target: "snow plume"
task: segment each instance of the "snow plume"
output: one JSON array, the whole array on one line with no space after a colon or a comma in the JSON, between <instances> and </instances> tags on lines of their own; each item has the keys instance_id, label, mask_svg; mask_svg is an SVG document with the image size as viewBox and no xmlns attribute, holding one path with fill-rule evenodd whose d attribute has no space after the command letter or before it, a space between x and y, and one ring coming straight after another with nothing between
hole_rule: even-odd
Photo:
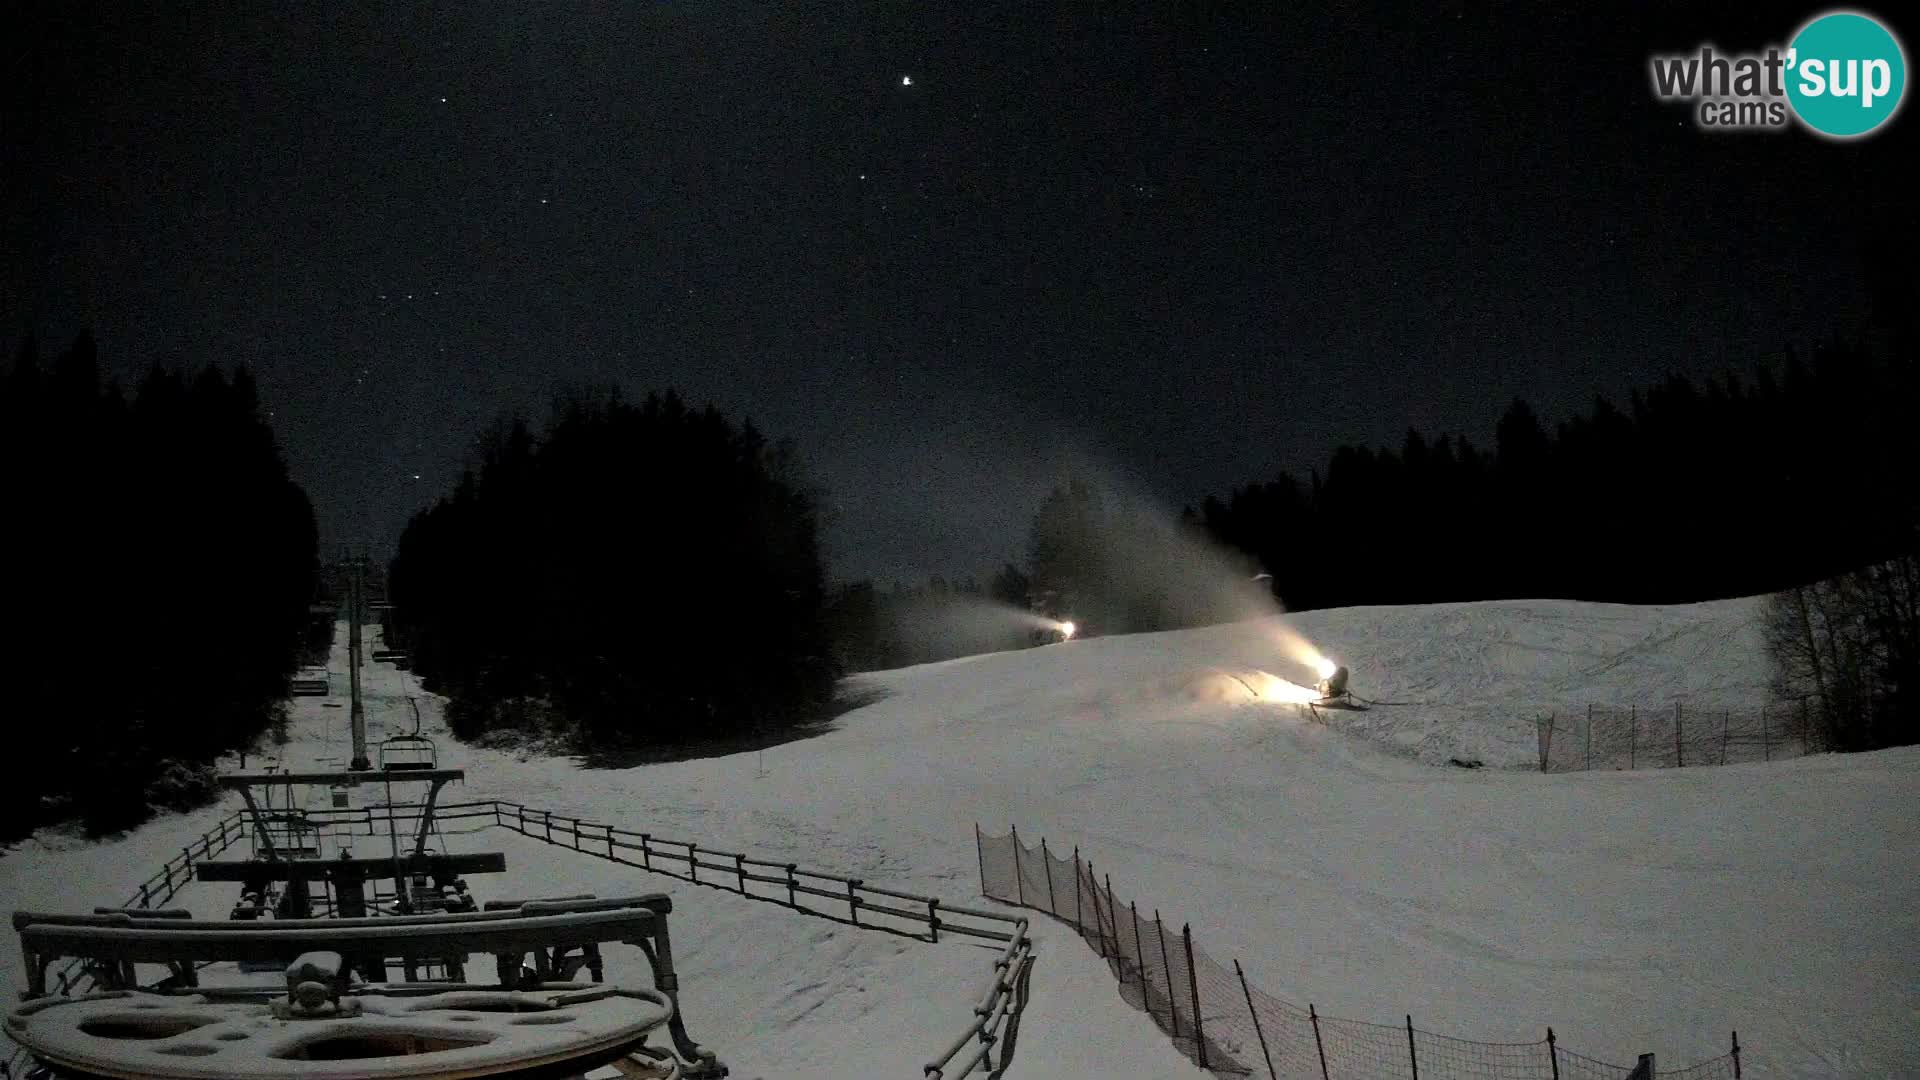
<instances>
[{"instance_id":1,"label":"snow plume","mask_svg":"<svg viewBox=\"0 0 1920 1080\"><path fill-rule=\"evenodd\" d=\"M1312 674L1312 681L1316 683L1329 678L1339 665L1323 653L1295 629L1276 620L1271 625L1271 635L1277 647L1284 656L1298 663Z\"/></svg>"},{"instance_id":2,"label":"snow plume","mask_svg":"<svg viewBox=\"0 0 1920 1080\"><path fill-rule=\"evenodd\" d=\"M888 611L888 637L897 652L888 657L891 667L1021 647L1066 637L1063 621L983 596L958 591L928 590L892 598Z\"/></svg>"},{"instance_id":3,"label":"snow plume","mask_svg":"<svg viewBox=\"0 0 1920 1080\"><path fill-rule=\"evenodd\" d=\"M1075 478L1057 484L1043 500L1034 518L1028 551L1034 605L1052 617L1072 621L1096 634L1156 631L1269 616L1279 611L1264 581L1254 580L1257 569L1245 556L1220 549L1199 528L1153 500L1134 495L1115 483Z\"/></svg>"}]
</instances>

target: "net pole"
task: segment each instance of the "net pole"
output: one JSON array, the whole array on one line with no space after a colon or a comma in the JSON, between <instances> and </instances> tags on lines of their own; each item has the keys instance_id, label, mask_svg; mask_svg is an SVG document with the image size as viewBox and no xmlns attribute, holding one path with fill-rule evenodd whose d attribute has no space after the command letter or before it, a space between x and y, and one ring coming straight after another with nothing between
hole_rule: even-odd
<instances>
[{"instance_id":1,"label":"net pole","mask_svg":"<svg viewBox=\"0 0 1920 1080\"><path fill-rule=\"evenodd\" d=\"M1314 1005L1310 1002L1309 1007L1310 1022L1312 1026L1323 1080L1329 1080L1328 1067L1318 1018Z\"/></svg>"},{"instance_id":2,"label":"net pole","mask_svg":"<svg viewBox=\"0 0 1920 1080\"><path fill-rule=\"evenodd\" d=\"M1081 864L1079 850L1076 844L1073 854L1075 872L1075 922L1076 930L1084 939L1084 925L1082 919L1082 909L1081 900L1083 891L1081 881Z\"/></svg>"},{"instance_id":3,"label":"net pole","mask_svg":"<svg viewBox=\"0 0 1920 1080\"><path fill-rule=\"evenodd\" d=\"M1159 911L1156 909L1154 917L1163 958L1163 971L1166 980L1172 1031L1170 1033L1176 1040L1179 1036L1177 1008L1177 999L1174 992L1168 955L1164 927Z\"/></svg>"},{"instance_id":4,"label":"net pole","mask_svg":"<svg viewBox=\"0 0 1920 1080\"><path fill-rule=\"evenodd\" d=\"M976 841L976 851L979 870L982 896L989 896L987 878L984 863L984 845L977 821L974 825Z\"/></svg>"},{"instance_id":5,"label":"net pole","mask_svg":"<svg viewBox=\"0 0 1920 1080\"><path fill-rule=\"evenodd\" d=\"M1016 874L1015 878L1017 903L1023 907L1027 905L1024 898L1023 877L1020 860L1021 846L1017 832L1017 827L1010 826L1010 833L1012 841Z\"/></svg>"},{"instance_id":6,"label":"net pole","mask_svg":"<svg viewBox=\"0 0 1920 1080\"><path fill-rule=\"evenodd\" d=\"M1234 961L1235 972L1242 986L1248 1009L1258 1037L1269 1073L1270 1080L1277 1080L1264 1032L1250 994L1241 964L1236 957Z\"/></svg>"},{"instance_id":7,"label":"net pole","mask_svg":"<svg viewBox=\"0 0 1920 1080\"><path fill-rule=\"evenodd\" d=\"M1208 1067L1207 1052L1199 1006L1197 983L1197 974L1193 958L1193 951L1190 924L1183 924L1183 940L1188 965L1189 983L1193 1013L1192 1015L1197 1062L1202 1068Z\"/></svg>"},{"instance_id":8,"label":"net pole","mask_svg":"<svg viewBox=\"0 0 1920 1080\"><path fill-rule=\"evenodd\" d=\"M1145 956L1141 945L1140 930L1137 908L1137 903L1130 901L1129 907L1132 921L1136 948L1135 954L1138 965L1137 977L1141 988L1142 1002L1151 1015L1151 1008L1147 998L1147 988L1145 978Z\"/></svg>"},{"instance_id":9,"label":"net pole","mask_svg":"<svg viewBox=\"0 0 1920 1080\"><path fill-rule=\"evenodd\" d=\"M1419 1080L1417 1053L1414 1038L1414 1031L1409 1013L1406 1018L1406 1027L1412 1073L1412 1080Z\"/></svg>"},{"instance_id":10,"label":"net pole","mask_svg":"<svg viewBox=\"0 0 1920 1080\"><path fill-rule=\"evenodd\" d=\"M1045 872L1048 892L1048 914L1058 915L1053 878L1051 871L1051 858L1045 837L1042 838L1041 851L1043 858L1043 868Z\"/></svg>"}]
</instances>

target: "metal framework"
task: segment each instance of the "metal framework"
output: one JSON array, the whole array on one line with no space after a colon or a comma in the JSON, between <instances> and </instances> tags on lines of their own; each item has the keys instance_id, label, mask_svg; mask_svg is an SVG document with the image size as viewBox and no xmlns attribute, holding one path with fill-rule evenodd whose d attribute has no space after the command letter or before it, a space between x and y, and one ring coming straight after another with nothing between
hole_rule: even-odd
<instances>
[{"instance_id":1,"label":"metal framework","mask_svg":"<svg viewBox=\"0 0 1920 1080\"><path fill-rule=\"evenodd\" d=\"M27 964L28 1003L7 1019L7 1032L44 1062L82 1075L131 1055L113 1075L166 1075L139 1054L150 1034L123 1032L140 1017L117 1024L109 1017L72 1024L34 1021L53 1002L88 1002L49 994L48 969L65 958L81 962L100 989L112 995L138 992L137 964L161 965L168 973L152 990L202 1002L239 1002L268 1007L274 1019L326 1021L328 1037L369 1049L362 1057L418 1057L405 1076L517 1075L532 1064L550 1068L554 1061L516 1062L508 1045L486 1063L433 1057L461 1046L401 1053L381 1041L381 1025L372 1019L356 1028L368 997L439 995L467 1014L526 1011L523 994L558 993L575 1002L607 996L599 947L608 941L635 945L647 957L660 1007L650 1023L634 1025L632 1007L607 1020L627 1033L624 1038L589 1040L579 1048L581 1071L631 1055L651 1069L667 1059L659 1051L641 1052L647 1031L664 1023L678 1059L669 1075L721 1077L727 1069L688 1035L681 1017L667 921L672 901L662 893L629 897L535 900L492 911L375 918L203 921L177 917L185 913L112 911L88 916L19 912L12 917ZM396 960L479 953L494 957L498 983L417 985L353 982L354 972ZM217 962L282 966L287 973L285 992L256 985L202 986L200 969ZM584 969L594 982L571 982ZM199 1049L180 1052L199 1059Z\"/></svg>"}]
</instances>

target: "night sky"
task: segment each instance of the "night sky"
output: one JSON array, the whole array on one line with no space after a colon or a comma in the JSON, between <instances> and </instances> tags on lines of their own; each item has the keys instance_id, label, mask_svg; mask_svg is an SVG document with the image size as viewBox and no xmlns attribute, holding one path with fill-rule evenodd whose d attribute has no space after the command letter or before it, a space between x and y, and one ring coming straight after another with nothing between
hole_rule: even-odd
<instances>
[{"instance_id":1,"label":"night sky","mask_svg":"<svg viewBox=\"0 0 1920 1080\"><path fill-rule=\"evenodd\" d=\"M557 389L617 382L634 394L670 386L796 442L830 509L830 553L837 578L983 574L1023 552L1027 518L1065 468L1090 467L1174 509L1241 484L1315 466L1341 441L1399 442L1406 427L1466 432L1484 445L1505 402L1522 394L1550 419L1674 370L1705 375L1858 331L1865 314L1861 240L1913 233L1912 106L1872 139L1838 145L1799 131L1714 135L1650 94L1648 53L1780 43L1818 9L1746 5L1569 14L1452 3L1249 17L1212 5L633 3L590 5L265 4L7 18L0 319L8 350L31 330L49 353L91 327L110 371L130 382L151 363L250 363L295 476L313 497L325 543L388 549L410 513L450 488L485 425L510 409L541 419Z\"/></svg>"}]
</instances>

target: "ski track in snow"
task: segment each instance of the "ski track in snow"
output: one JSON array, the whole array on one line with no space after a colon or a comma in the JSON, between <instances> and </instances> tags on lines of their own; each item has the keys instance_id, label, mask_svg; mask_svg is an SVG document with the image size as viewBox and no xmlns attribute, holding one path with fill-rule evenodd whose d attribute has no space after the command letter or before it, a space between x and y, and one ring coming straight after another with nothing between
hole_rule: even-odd
<instances>
[{"instance_id":1,"label":"ski track in snow","mask_svg":"<svg viewBox=\"0 0 1920 1080\"><path fill-rule=\"evenodd\" d=\"M502 798L587 819L857 876L961 903L979 903L972 825L1048 841L1064 857L1076 843L1122 898L1194 926L1196 941L1224 963L1238 956L1262 989L1333 1015L1387 1023L1410 1011L1419 1027L1474 1040L1537 1040L1551 1023L1567 1048L1620 1063L1652 1050L1668 1068L1720 1054L1737 1027L1750 1076L1906 1075L1920 1049L1920 748L1724 768L1538 775L1534 718L1596 705L1737 709L1762 702L1767 679L1751 600L1666 608L1532 601L1307 612L1286 621L1351 670L1361 696L1419 704L1324 714L1231 698L1217 674L1256 669L1303 681L1268 622L1092 640L859 676L854 685L882 695L818 737L745 754L615 770L456 744L445 734L437 702L421 696L427 731L469 778L449 799ZM481 896L667 891L690 1028L744 1076L910 1076L963 1027L992 951L961 943L921 944L838 925L485 829L457 833L455 849L505 851L509 875L472 881ZM1148 1021L1123 1003L1104 965L1068 928L1035 915L1039 957L1015 1077L1198 1077ZM70 909L116 901L227 808L159 820L106 844L48 832L0 857L0 907ZM345 711L297 698L289 763L346 755ZM367 676L371 737L408 730L410 678L377 664ZM197 886L182 897L202 917L223 917L231 895ZM18 953L6 949L0 975L20 985ZM644 972L637 955L615 955L613 971ZM1485 760L1483 771L1444 767L1453 755Z\"/></svg>"}]
</instances>

